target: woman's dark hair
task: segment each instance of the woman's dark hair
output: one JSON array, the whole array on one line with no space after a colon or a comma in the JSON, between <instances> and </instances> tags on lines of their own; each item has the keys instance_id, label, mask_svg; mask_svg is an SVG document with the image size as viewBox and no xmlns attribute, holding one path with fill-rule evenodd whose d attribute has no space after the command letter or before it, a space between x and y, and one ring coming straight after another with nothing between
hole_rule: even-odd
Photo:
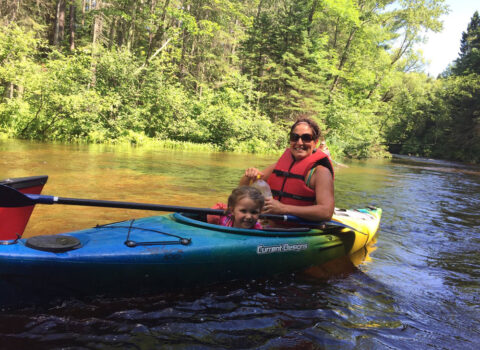
<instances>
[{"instance_id":1,"label":"woman's dark hair","mask_svg":"<svg viewBox=\"0 0 480 350\"><path fill-rule=\"evenodd\" d=\"M308 117L304 116L299 116L291 128L290 133L293 133L293 131L297 125L301 123L305 123L309 125L311 127L312 131L312 135L315 140L318 140L321 136L320 128L319 127L317 123L312 119Z\"/></svg>"},{"instance_id":2,"label":"woman's dark hair","mask_svg":"<svg viewBox=\"0 0 480 350\"><path fill-rule=\"evenodd\" d=\"M228 198L228 212L235 207L236 203L240 200L245 197L249 198L257 204L259 208L262 208L264 204L264 197L260 191L257 188L249 186L241 186L234 189L231 194Z\"/></svg>"}]
</instances>

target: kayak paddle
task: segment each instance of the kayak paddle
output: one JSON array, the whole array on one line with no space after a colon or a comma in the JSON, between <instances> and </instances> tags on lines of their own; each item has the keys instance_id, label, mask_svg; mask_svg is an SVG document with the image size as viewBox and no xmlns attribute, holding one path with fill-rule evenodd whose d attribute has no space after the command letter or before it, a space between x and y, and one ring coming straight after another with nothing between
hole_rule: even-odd
<instances>
[{"instance_id":1,"label":"kayak paddle","mask_svg":"<svg viewBox=\"0 0 480 350\"><path fill-rule=\"evenodd\" d=\"M5 185L0 185L0 207L19 207L30 206L38 204L57 204L87 206L115 208L176 212L195 214L224 215L226 211L219 209L203 208L180 206L174 206L146 203L142 203L115 201L69 198L36 194L25 194ZM317 222L305 220L293 215L261 214L260 218L265 219L296 223L300 225L313 226L330 225L344 227L359 232L354 228L336 221Z\"/></svg>"},{"instance_id":2,"label":"kayak paddle","mask_svg":"<svg viewBox=\"0 0 480 350\"><path fill-rule=\"evenodd\" d=\"M37 204L59 204L84 206L103 207L131 209L189 213L198 214L224 215L225 211L220 209L202 208L179 206L162 205L158 204L114 201L71 198L34 194L25 194L20 192L13 188L4 185L0 185L0 207L16 207L31 206ZM284 215L266 214L262 214L261 218L284 221L288 220L288 216ZM300 219L292 216L291 220L295 220L292 218ZM310 222L314 224L318 225L319 223Z\"/></svg>"}]
</instances>

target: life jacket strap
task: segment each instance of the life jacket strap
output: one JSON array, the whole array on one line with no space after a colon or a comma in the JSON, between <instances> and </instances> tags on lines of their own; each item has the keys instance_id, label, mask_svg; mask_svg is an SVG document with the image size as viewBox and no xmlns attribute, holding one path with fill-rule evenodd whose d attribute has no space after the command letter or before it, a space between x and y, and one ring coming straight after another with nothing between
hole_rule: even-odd
<instances>
[{"instance_id":1,"label":"life jacket strap","mask_svg":"<svg viewBox=\"0 0 480 350\"><path fill-rule=\"evenodd\" d=\"M314 197L301 196L285 192L280 191L272 190L272 195L275 197L279 197L292 198L292 199L305 201L312 202L316 200L316 198Z\"/></svg>"},{"instance_id":2,"label":"life jacket strap","mask_svg":"<svg viewBox=\"0 0 480 350\"><path fill-rule=\"evenodd\" d=\"M273 172L274 173L278 176L290 178L294 178L302 180L304 180L304 176L302 175L292 173L284 171L278 170L279 169L274 169Z\"/></svg>"}]
</instances>

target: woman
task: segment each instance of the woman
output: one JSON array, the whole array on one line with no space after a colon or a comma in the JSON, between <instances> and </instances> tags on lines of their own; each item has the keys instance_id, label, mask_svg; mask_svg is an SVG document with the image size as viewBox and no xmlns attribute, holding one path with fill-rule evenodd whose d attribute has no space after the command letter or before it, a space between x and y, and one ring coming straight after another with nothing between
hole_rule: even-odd
<instances>
[{"instance_id":1,"label":"woman","mask_svg":"<svg viewBox=\"0 0 480 350\"><path fill-rule=\"evenodd\" d=\"M312 119L301 117L292 125L290 133L290 147L285 151L276 164L272 164L262 171L255 168L248 168L240 181L240 185L247 185L258 178L258 175L270 185L274 198L266 199L263 212L271 214L288 214L297 216L307 220L316 221L331 220L335 206L334 199L333 168L327 155L319 150L314 149L321 135L318 125Z\"/></svg>"}]
</instances>

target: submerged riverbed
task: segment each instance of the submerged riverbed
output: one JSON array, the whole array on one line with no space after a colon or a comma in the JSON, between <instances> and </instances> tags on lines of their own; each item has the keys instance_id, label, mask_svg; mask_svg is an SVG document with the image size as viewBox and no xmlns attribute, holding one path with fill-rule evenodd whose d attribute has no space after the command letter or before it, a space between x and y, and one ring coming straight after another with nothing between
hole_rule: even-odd
<instances>
[{"instance_id":1,"label":"submerged riverbed","mask_svg":"<svg viewBox=\"0 0 480 350\"><path fill-rule=\"evenodd\" d=\"M353 257L301 273L254 281L235 281L199 289L170 291L146 297L124 298L94 298L87 300L59 300L57 304L2 311L0 315L0 340L2 349L33 348L37 349L176 348L207 349L211 348L404 349L476 349L480 341L479 291L480 241L480 168L451 162L395 156L392 160L376 160L349 162L347 168L337 168L335 186L337 207L360 208L372 204L382 207L384 211L380 230L375 245ZM7 140L0 142L0 178L47 174L50 178L42 193L65 197L101 199L207 207L225 200L247 166L263 167L275 161L275 157L216 153L202 153L92 145L59 145ZM136 217L159 214L146 211L37 205L24 237L42 234L53 234Z\"/></svg>"}]
</instances>

